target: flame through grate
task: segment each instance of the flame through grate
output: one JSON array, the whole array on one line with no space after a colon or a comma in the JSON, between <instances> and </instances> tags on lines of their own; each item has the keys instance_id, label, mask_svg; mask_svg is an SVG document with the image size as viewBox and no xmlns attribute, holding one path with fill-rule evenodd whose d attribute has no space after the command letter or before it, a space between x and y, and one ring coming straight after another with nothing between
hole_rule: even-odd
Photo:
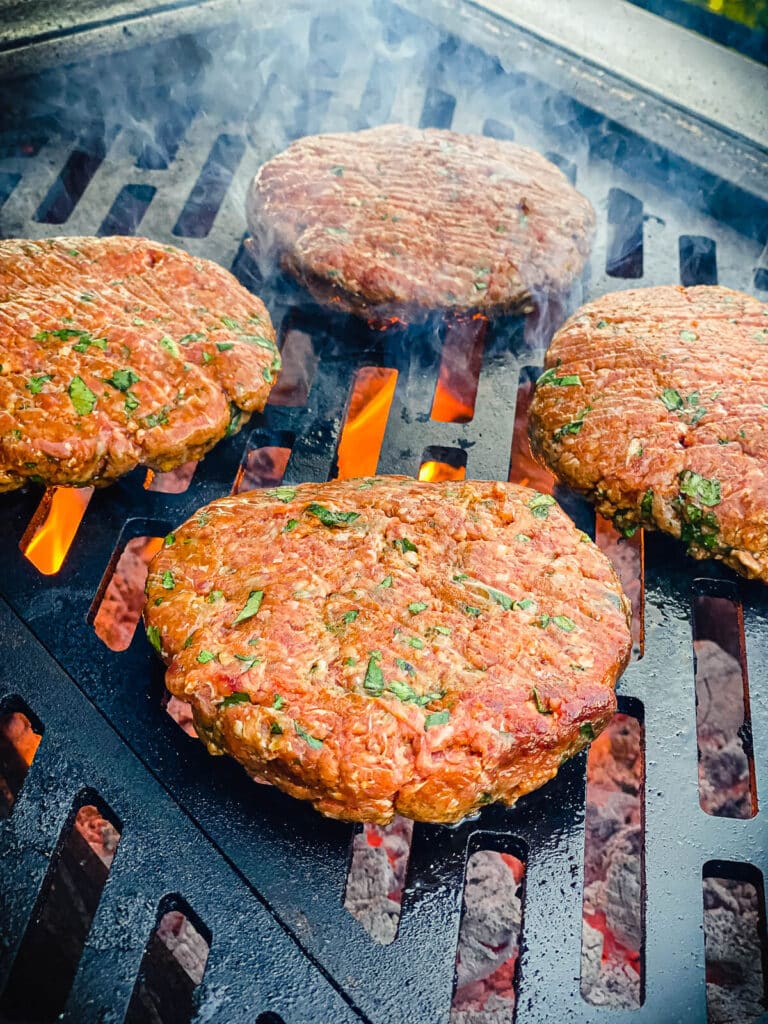
<instances>
[{"instance_id":1,"label":"flame through grate","mask_svg":"<svg viewBox=\"0 0 768 1024\"><path fill-rule=\"evenodd\" d=\"M0 688L4 819L0 824L0 902L8 911L0 962L0 987L23 999L14 965L40 894L49 888L50 851L67 843L77 793L93 786L92 806L110 809L121 844L63 991L65 1021L97 1021L102 1011L120 1019L175 1002L182 1020L267 1021L469 1022L480 1011L520 1023L604 1020L600 1003L629 1008L639 1024L726 1020L733 1005L755 1007L765 996L765 969L739 981L728 969L730 941L765 958L765 752L768 748L768 602L759 588L685 559L673 542L653 534L625 540L530 460L526 440L526 408L546 343L570 304L613 288L680 281L748 288L760 259L765 200L743 191L714 126L694 125L722 158L720 175L695 165L684 114L603 75L597 82L565 55L502 24L465 13L465 38L383 2L355 19L285 10L253 31L224 26L148 43L141 50L35 75L13 93L18 122L0 133L0 228L4 235L140 232L218 261L266 299L279 331L285 369L264 413L195 466L153 477L141 468L105 491L14 492L3 496L0 640L8 653ZM190 735L186 705L165 705L161 668L135 621L137 587L121 602L119 557L129 550L139 587L146 539L162 537L205 502L233 491L371 472L407 474L425 479L511 479L551 492L615 561L633 603L634 659L619 687L621 713L609 736L510 812L494 807L455 828L401 827L396 852L385 835L327 821L221 759L213 761ZM434 318L423 324L366 324L316 307L294 283L277 274L264 278L243 243L243 196L259 162L302 133L367 126L388 120L481 132L531 145L557 162L594 204L599 222L589 279L524 322ZM344 886L356 850L385 877L386 944L376 944L342 904L345 892L362 921L382 892ZM741 703L718 732L711 692L724 672ZM509 896L496 932L472 892L487 895L495 883ZM608 840L626 857L607 865L588 845ZM612 1002L599 975L631 981ZM729 616L707 612L705 599L728 603L731 627L714 629ZM188 948L187 973L171 964L170 946ZM728 904L745 908L738 925L722 924ZM616 881L638 880L634 904Z\"/></svg>"}]
</instances>

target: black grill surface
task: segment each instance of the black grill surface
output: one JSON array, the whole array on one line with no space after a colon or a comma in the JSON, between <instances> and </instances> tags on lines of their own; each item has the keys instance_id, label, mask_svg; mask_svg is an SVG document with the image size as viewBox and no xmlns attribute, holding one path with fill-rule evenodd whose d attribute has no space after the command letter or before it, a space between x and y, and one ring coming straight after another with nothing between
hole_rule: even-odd
<instances>
[{"instance_id":1,"label":"black grill surface","mask_svg":"<svg viewBox=\"0 0 768 1024\"><path fill-rule=\"evenodd\" d=\"M336 446L357 367L392 366L400 372L377 470L415 475L427 445L465 450L468 478L508 478L517 381L524 367L539 365L549 336L513 318L491 325L485 347L474 418L466 424L430 420L444 328L438 319L416 328L381 330L321 310L279 275L263 281L242 247L244 188L262 160L302 133L360 127L392 120L514 137L559 161L598 210L598 232L584 297L619 287L701 281L751 290L767 223L765 198L743 184L765 155L751 153L738 177L718 130L603 78L566 92L562 83L577 80L567 56L495 23L473 23L472 43L394 6L381 6L352 20L303 14L249 30L228 25L187 36L179 14L179 36L101 60L48 71L4 86L12 101L0 140L0 212L3 236L138 232L215 259L264 296L283 337L289 328L306 331L320 360L305 407L269 406L242 434L224 441L198 466L188 491L174 495L145 490L143 470L94 495L61 572L42 577L18 547L41 496L35 488L1 497L0 696L25 703L44 726L44 738L11 816L0 824L0 990L7 976L73 798L89 786L122 822L121 841L64 1014L69 1022L121 1021L161 898L178 893L212 934L209 962L199 993L198 1021L253 1022L270 1010L287 1024L365 1020L382 1024L435 1024L448 1020L466 857L481 846L525 853L527 860L517 1022L605 1021L668 1024L706 1020L701 868L711 860L767 867L768 609L765 588L739 581L713 563L688 562L672 542L654 535L645 537L645 651L619 683L620 706L643 717L645 742L645 987L641 1009L604 1011L579 997L586 758L567 763L555 780L508 811L494 807L455 828L416 825L398 935L390 946L376 945L342 906L353 828L326 820L272 788L252 784L235 763L211 757L164 712L162 668L139 627L129 650L115 654L93 632L92 604L115 551L136 535L163 535L207 501L230 492L246 447L294 437L285 481L325 480L334 474ZM759 813L748 821L708 816L699 808L691 604L699 580L743 603ZM720 159L720 174L697 158L703 132ZM595 533L590 510L571 500L579 524Z\"/></svg>"}]
</instances>

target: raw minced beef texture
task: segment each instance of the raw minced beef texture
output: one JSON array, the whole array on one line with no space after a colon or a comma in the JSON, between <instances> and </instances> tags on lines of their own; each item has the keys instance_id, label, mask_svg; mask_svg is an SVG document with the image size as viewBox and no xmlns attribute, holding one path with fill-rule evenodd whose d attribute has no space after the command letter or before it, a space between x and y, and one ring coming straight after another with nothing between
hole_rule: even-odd
<instances>
[{"instance_id":1,"label":"raw minced beef texture","mask_svg":"<svg viewBox=\"0 0 768 1024\"><path fill-rule=\"evenodd\" d=\"M485 482L429 483L398 477L380 477L255 491L216 500L172 533L149 567L145 620L149 638L166 663L168 690L192 706L196 729L212 754L230 753L254 776L267 780L332 817L386 823L397 813L424 821L453 822L495 800L509 805L554 776L561 764L598 734L615 712L614 687L630 652L629 608L610 563L548 496L514 484Z\"/></svg>"},{"instance_id":2,"label":"raw minced beef texture","mask_svg":"<svg viewBox=\"0 0 768 1024\"><path fill-rule=\"evenodd\" d=\"M302 281L319 301L375 319L394 315L414 320L434 309L491 314L533 310L536 295L564 292L581 273L589 252L596 218L590 202L573 187L561 170L535 151L512 142L436 129L421 130L395 124L357 132L302 137L263 166L252 184L247 201L248 223L260 253L276 256L284 268Z\"/></svg>"},{"instance_id":3,"label":"raw minced beef texture","mask_svg":"<svg viewBox=\"0 0 768 1024\"><path fill-rule=\"evenodd\" d=\"M0 241L0 492L30 483L72 486L109 484L141 463L163 472L204 455L221 437L236 430L265 403L280 364L273 328L264 305L217 264L143 238L113 236L104 238L66 237L39 240L9 239Z\"/></svg>"},{"instance_id":4,"label":"raw minced beef texture","mask_svg":"<svg viewBox=\"0 0 768 1024\"><path fill-rule=\"evenodd\" d=\"M747 294L717 286L668 286L610 293L580 308L555 335L546 357L546 371L539 380L529 419L533 452L569 486L591 497L600 513L612 519L628 535L639 526L661 530L681 539L694 558L718 558L744 576L768 581L768 306Z\"/></svg>"}]
</instances>

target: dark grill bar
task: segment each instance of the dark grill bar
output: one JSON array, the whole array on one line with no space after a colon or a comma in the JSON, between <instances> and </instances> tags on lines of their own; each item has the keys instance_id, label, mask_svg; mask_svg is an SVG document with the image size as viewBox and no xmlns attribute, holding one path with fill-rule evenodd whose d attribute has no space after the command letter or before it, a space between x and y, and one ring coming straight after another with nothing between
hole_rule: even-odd
<instances>
[{"instance_id":1,"label":"dark grill bar","mask_svg":"<svg viewBox=\"0 0 768 1024\"><path fill-rule=\"evenodd\" d=\"M0 647L0 717L21 708L43 738L27 773L16 771L11 815L0 822L0 993L13 976L16 957L78 792L88 787L120 824L120 843L94 914L65 1008L64 1021L140 1020L156 982L165 954L152 937L166 912L184 913L210 951L200 982L182 980L184 1020L290 1024L363 1020L376 1024L434 1024L449 1021L468 858L492 850L523 861L521 946L515 972L517 1024L565 1021L658 1024L707 1021L702 877L745 877L755 891L765 959L766 785L768 738L768 600L763 586L739 581L713 563L695 564L659 534L637 535L630 566L637 582L635 656L619 686L619 710L643 725L642 1006L607 1009L581 997L586 754L565 765L555 780L508 811L495 806L453 828L415 824L395 941L377 944L343 906L354 828L322 818L271 787L256 785L233 762L212 758L166 714L162 668L139 627L126 650L111 649L92 625L118 557L132 537L161 538L206 502L247 486L322 480L347 472L341 439L353 420L355 382L382 377L390 401L377 472L418 475L427 462L479 479L524 479L524 419L514 420L564 310L613 288L682 282L761 288L765 277L753 278L768 230L767 155L757 147L583 62L471 4L446 14L430 3L427 14L383 2L341 14L200 4L175 11L173 26L152 16L88 30L100 44L86 54L72 34L58 62L48 49L38 71L21 52L0 58L0 86L12 102L0 117L0 234L6 237L135 232L216 260L265 299L279 332L286 367L264 413L198 463L185 489L157 485L142 468L92 496L60 571L46 577L23 555L23 539L42 497L36 487L0 496ZM291 281L260 266L243 243L245 190L260 163L301 133L362 128L389 120L478 132L532 146L560 165L592 202L599 218L589 277L527 321L511 316L476 329L435 314L426 324L369 324L319 308ZM754 815L742 818L704 813L700 806L693 623L700 594L725 594L743 610L743 655L747 665ZM555 494L582 528L595 535L594 515L584 501L558 486ZM599 525L604 548L616 541Z\"/></svg>"}]
</instances>

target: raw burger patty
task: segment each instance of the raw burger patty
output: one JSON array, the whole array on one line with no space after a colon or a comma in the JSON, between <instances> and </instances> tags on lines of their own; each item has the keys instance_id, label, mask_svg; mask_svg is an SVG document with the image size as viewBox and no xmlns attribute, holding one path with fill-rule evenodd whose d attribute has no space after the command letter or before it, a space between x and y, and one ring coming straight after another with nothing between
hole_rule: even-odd
<instances>
[{"instance_id":1,"label":"raw burger patty","mask_svg":"<svg viewBox=\"0 0 768 1024\"><path fill-rule=\"evenodd\" d=\"M49 485L106 485L141 463L163 472L203 455L223 436L234 431L256 410L262 410L279 366L274 332L265 306L218 265L142 238L116 236L103 238L8 239L0 242L0 491L12 490L32 481Z\"/></svg>"},{"instance_id":2,"label":"raw burger patty","mask_svg":"<svg viewBox=\"0 0 768 1024\"><path fill-rule=\"evenodd\" d=\"M251 186L247 204L248 222L260 252L275 254L284 268L301 280L317 299L364 316L403 315L414 318L431 310L448 309L496 314L513 310L531 311L536 293L563 291L583 271L596 218L590 202L575 190L561 171L537 152L510 142L434 129L419 130L399 125L387 125L366 131L303 137L264 165Z\"/></svg>"},{"instance_id":3,"label":"raw burger patty","mask_svg":"<svg viewBox=\"0 0 768 1024\"><path fill-rule=\"evenodd\" d=\"M150 566L145 617L149 638L168 665L166 680L169 691L192 705L196 729L212 753L230 753L248 770L333 817L387 823L396 812L422 821L453 822L495 800L509 805L554 776L563 760L576 753L605 726L615 711L614 685L630 654L629 607L609 562L546 495L509 483L420 483L404 477L385 477L255 491L214 501L170 536Z\"/></svg>"},{"instance_id":4,"label":"raw burger patty","mask_svg":"<svg viewBox=\"0 0 768 1024\"><path fill-rule=\"evenodd\" d=\"M531 408L530 433L533 452L567 484L591 497L601 514L612 518L628 534L639 525L660 529L682 539L695 558L717 557L746 577L768 578L768 306L745 294L720 287L669 287L613 292L579 309L553 338Z\"/></svg>"}]
</instances>

